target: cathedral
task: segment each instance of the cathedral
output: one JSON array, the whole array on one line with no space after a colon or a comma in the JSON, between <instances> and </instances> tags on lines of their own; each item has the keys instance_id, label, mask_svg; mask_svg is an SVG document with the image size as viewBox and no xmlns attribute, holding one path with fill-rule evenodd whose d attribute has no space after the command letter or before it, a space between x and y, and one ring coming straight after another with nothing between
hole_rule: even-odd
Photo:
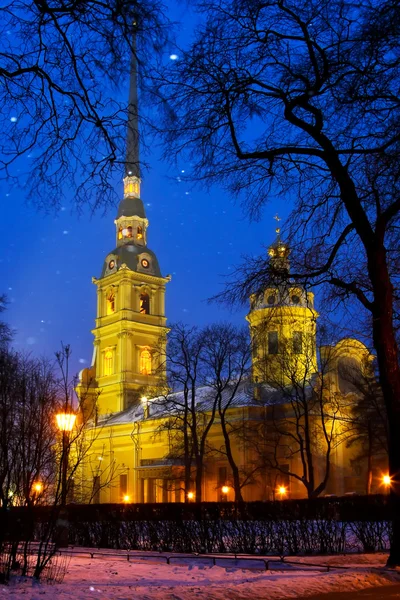
<instances>
[{"instance_id":1,"label":"cathedral","mask_svg":"<svg viewBox=\"0 0 400 600\"><path fill-rule=\"evenodd\" d=\"M74 483L74 500L97 503L196 501L194 492L184 484L182 462L172 458L168 433L159 429L163 417L152 398L144 397L144 389L156 389L165 376L165 368L159 357L164 355L168 337L165 295L170 276L163 276L157 257L148 244L148 221L141 195L140 186L136 75L133 68L130 91L127 152L122 197L115 220L115 247L105 256L99 277L92 280L97 289L97 312L93 331L94 345L92 365L81 372L77 393L90 420L86 433L88 450ZM364 369L371 359L367 348L358 340L346 339L333 346L317 349L316 339L318 314L314 306L314 295L298 285L291 283L287 286L272 286L250 299L250 309L247 317L252 345L252 372L247 381L242 383L231 413L254 437L232 437L232 452L242 474L255 462L255 447L264 446L263 465L248 477L241 493L246 501L306 497L307 482L312 487L309 462L305 467L302 452L286 440L296 435L296 429L303 428L308 409L312 405L316 407L310 415L306 437L312 437L308 454L313 453L312 476L317 483L326 479L321 495L339 495L365 492L366 467L356 462L357 447L339 441L345 427L346 418L338 418L337 397L354 398L354 389L347 389L339 368L346 364ZM231 469L223 455L210 453L206 458L202 487L202 501L235 500ZM269 248L269 259L276 270L289 270L289 247L281 240L278 228L276 242ZM210 438L216 447L225 444L217 418L210 429ZM306 409L296 421L296 410L299 403ZM378 475L368 490L379 489ZM326 413L322 424L318 409L321 405ZM329 473L325 467L329 453Z\"/></svg>"}]
</instances>

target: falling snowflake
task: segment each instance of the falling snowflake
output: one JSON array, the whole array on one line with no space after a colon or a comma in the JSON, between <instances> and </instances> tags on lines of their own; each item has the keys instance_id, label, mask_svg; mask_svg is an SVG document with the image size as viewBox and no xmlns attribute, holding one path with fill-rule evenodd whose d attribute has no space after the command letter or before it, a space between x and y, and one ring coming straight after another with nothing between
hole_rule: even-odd
<instances>
[{"instance_id":1,"label":"falling snowflake","mask_svg":"<svg viewBox=\"0 0 400 600\"><path fill-rule=\"evenodd\" d=\"M17 117L13 116L15 117L11 117L10 120L12 123L18 122L17 121Z\"/></svg>"},{"instance_id":2,"label":"falling snowflake","mask_svg":"<svg viewBox=\"0 0 400 600\"><path fill-rule=\"evenodd\" d=\"M176 60L178 59L178 55L176 54L171 54L169 58L172 60Z\"/></svg>"}]
</instances>

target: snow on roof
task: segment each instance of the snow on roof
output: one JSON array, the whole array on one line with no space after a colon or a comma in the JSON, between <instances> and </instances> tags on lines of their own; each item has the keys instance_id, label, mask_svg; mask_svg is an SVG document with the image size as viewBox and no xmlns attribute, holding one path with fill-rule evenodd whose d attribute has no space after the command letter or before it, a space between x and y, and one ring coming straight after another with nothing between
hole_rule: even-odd
<instances>
[{"instance_id":1,"label":"snow on roof","mask_svg":"<svg viewBox=\"0 0 400 600\"><path fill-rule=\"evenodd\" d=\"M185 400L183 390L163 396L159 396L149 399L147 407L145 403L141 402L113 415L104 417L100 420L99 425L112 425L132 423L150 419L166 417L178 413L180 409L184 407ZM256 386L248 381L240 383L232 400L231 401L233 386L232 384L223 391L221 404L224 408L229 402L229 408L236 408L252 406L256 407L283 403L289 401L290 390L276 389L265 384ZM213 386L204 385L196 388L195 404L198 411L205 412L212 410L216 395ZM256 395L255 388L259 391Z\"/></svg>"}]
</instances>

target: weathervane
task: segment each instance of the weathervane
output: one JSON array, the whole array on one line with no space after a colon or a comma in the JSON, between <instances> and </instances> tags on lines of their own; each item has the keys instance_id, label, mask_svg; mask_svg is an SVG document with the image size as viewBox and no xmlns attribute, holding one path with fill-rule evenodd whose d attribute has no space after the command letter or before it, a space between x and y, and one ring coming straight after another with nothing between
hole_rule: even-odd
<instances>
[{"instance_id":1,"label":"weathervane","mask_svg":"<svg viewBox=\"0 0 400 600\"><path fill-rule=\"evenodd\" d=\"M281 219L278 214L278 212L273 218L276 220L278 224ZM275 230L279 237L280 231L280 227L277 227L276 230Z\"/></svg>"}]
</instances>

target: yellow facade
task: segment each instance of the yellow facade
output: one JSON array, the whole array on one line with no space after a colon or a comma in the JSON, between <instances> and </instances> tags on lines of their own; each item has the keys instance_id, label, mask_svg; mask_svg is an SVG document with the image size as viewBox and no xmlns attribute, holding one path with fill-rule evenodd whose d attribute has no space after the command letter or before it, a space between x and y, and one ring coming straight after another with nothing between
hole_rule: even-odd
<instances>
[{"instance_id":1,"label":"yellow facade","mask_svg":"<svg viewBox=\"0 0 400 600\"><path fill-rule=\"evenodd\" d=\"M140 179L132 176L124 179L124 198L120 204L116 221L116 248L106 255L100 278L92 280L97 288L97 314L94 330L94 350L92 366L82 372L77 392L90 405L86 412L96 416L88 430L89 450L75 483L76 500L96 502L177 502L185 500L185 493L194 498L191 490L184 490L182 461L171 458L171 440L167 430L162 427L165 419L156 408L155 400L143 398L145 389L156 388L164 378L166 366L159 363L165 352L167 333L165 306L165 287L170 278L161 275L156 256L147 246L148 223L140 196ZM247 316L252 342L252 382L247 382L253 398L229 409L229 419L245 427L267 422L272 408L262 403L263 392L272 384L276 388L290 386L296 381L310 382L322 377L317 365L316 328L318 314L314 308L314 295L295 284L286 287L272 286L250 299L251 310ZM260 469L251 476L242 490L244 500L265 500L276 498L279 489L285 489L285 497L304 497L307 493L301 482L301 462L296 452L289 458L283 446L277 450L277 461L299 477L285 478L284 473L271 469ZM224 445L220 424L217 417L209 433L208 445L217 450L206 457L201 499L207 501L234 500L231 471L226 458L217 452ZM338 373L340 362L346 359L363 365L371 359L366 347L355 340L344 340L336 346L323 348L320 353L321 360L330 363L323 380L324 394L344 395ZM337 494L363 491L363 473L355 474L352 464L357 449L341 444L334 445L331 457L331 474L324 493ZM234 458L241 472L245 473L255 462L254 446L237 438L232 440ZM288 269L288 250L279 240L270 248L270 256L277 269ZM314 446L316 475L320 475L325 455L316 437ZM340 439L339 419L334 425L336 439ZM347 397L351 403L351 392Z\"/></svg>"}]
</instances>

